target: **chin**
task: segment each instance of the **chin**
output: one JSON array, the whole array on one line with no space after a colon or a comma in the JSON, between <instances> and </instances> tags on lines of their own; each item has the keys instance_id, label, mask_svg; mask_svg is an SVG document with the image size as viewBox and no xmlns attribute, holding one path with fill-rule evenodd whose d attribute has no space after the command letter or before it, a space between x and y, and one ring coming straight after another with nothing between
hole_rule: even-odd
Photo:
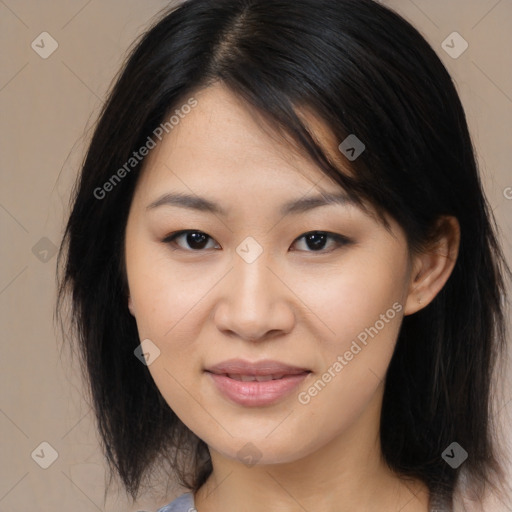
<instances>
[{"instance_id":1,"label":"chin","mask_svg":"<svg viewBox=\"0 0 512 512\"><path fill-rule=\"evenodd\" d=\"M247 435L243 438L230 439L229 445L216 447L207 443L211 450L211 447L223 457L242 463L249 467L256 466L286 464L292 463L297 461L314 451L313 445L309 450L304 448L304 440L298 439L294 442L290 444L290 438L285 439L277 437L272 440L256 436L252 437ZM297 450L297 446L301 446L301 451Z\"/></svg>"}]
</instances>

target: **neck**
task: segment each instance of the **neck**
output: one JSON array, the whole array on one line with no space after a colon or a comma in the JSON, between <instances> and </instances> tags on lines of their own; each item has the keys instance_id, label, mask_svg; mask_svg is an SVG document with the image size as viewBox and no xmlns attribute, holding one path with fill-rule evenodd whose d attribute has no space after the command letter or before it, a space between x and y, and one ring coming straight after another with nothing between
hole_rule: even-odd
<instances>
[{"instance_id":1,"label":"neck","mask_svg":"<svg viewBox=\"0 0 512 512\"><path fill-rule=\"evenodd\" d=\"M429 495L427 487L422 482L402 480L388 468L381 455L378 421L371 421L370 417L379 418L382 396L375 396L360 418L346 431L337 436L330 442L300 460L281 464L247 466L237 460L227 458L210 448L213 470L207 481L195 495L195 504L198 512L233 512L243 510L249 512L264 512L271 510L282 512L360 512L373 510L411 512L428 512Z\"/></svg>"}]
</instances>

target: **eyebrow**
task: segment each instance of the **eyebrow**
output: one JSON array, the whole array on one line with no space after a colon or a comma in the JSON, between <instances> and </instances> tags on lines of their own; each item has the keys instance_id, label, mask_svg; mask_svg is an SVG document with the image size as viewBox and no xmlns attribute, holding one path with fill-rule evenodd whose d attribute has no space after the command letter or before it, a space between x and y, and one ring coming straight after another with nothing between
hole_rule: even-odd
<instances>
[{"instance_id":1,"label":"eyebrow","mask_svg":"<svg viewBox=\"0 0 512 512\"><path fill-rule=\"evenodd\" d=\"M166 193L148 205L146 210L151 210L163 206L175 206L227 216L227 211L218 204L211 200L200 196L183 193ZM354 204L354 201L344 193L324 193L317 196L304 197L284 203L280 210L280 215L285 215L303 213L318 207L337 204L345 206L349 204Z\"/></svg>"}]
</instances>

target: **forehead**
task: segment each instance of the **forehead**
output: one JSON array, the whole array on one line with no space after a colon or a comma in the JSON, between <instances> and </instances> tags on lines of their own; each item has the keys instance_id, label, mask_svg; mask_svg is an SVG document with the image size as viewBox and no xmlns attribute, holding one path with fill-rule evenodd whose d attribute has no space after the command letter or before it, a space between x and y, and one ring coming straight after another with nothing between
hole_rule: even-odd
<instances>
[{"instance_id":1,"label":"forehead","mask_svg":"<svg viewBox=\"0 0 512 512\"><path fill-rule=\"evenodd\" d=\"M141 179L146 187L156 186L163 181L170 184L180 182L181 187L199 185L202 190L215 188L222 184L237 185L238 189L254 187L254 192L262 182L271 186L297 193L315 190L327 193L341 193L341 186L324 174L312 160L286 134L279 132L271 123L242 101L221 84L216 84L189 95L197 102L196 106L181 113L179 120L150 153L146 158ZM319 141L328 151L336 147L333 137L317 118L308 114L305 118ZM188 97L183 100L183 104L187 103ZM180 110L179 104L174 110Z\"/></svg>"}]
</instances>

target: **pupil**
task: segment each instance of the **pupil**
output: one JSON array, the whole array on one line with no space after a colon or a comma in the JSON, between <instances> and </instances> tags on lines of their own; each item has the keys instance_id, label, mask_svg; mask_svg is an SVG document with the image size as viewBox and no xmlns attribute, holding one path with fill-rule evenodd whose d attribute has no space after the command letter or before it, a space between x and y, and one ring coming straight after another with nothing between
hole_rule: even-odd
<instances>
[{"instance_id":1,"label":"pupil","mask_svg":"<svg viewBox=\"0 0 512 512\"><path fill-rule=\"evenodd\" d=\"M307 235L306 239L308 244L309 249L322 249L325 243L326 235L321 233L313 233L308 235ZM313 243L311 246L310 243L308 243L312 241Z\"/></svg>"},{"instance_id":2,"label":"pupil","mask_svg":"<svg viewBox=\"0 0 512 512\"><path fill-rule=\"evenodd\" d=\"M196 233L189 233L187 237L187 242L191 248L201 249L205 245L206 239L207 238L204 234L195 232Z\"/></svg>"}]
</instances>

